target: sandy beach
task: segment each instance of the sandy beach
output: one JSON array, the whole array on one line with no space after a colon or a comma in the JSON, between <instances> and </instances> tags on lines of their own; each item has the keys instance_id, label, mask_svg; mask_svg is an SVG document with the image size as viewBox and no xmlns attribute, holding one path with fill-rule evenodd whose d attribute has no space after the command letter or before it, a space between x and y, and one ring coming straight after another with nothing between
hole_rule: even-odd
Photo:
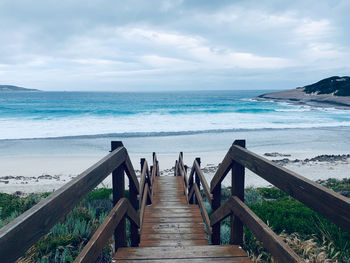
<instances>
[{"instance_id":1,"label":"sandy beach","mask_svg":"<svg viewBox=\"0 0 350 263\"><path fill-rule=\"evenodd\" d=\"M248 149L312 180L335 178L341 179L350 176L350 144L349 146L350 136L349 128L339 128L317 129L264 130L190 135L155 137L122 138L127 149L137 174L139 174L140 164L140 158L151 160L152 151L157 152L161 174L172 176L174 163L180 151L184 151L184 161L190 167L196 157L201 157L203 171L209 182L213 176L218 165L222 160L234 139L246 138ZM110 140L120 140L121 138L80 139L74 138L65 139L20 140L6 140L0 141L0 191L8 193L19 191L26 193L54 191L95 163L109 152ZM246 169L246 187L267 186L271 184ZM109 175L101 186L111 187L111 179ZM224 180L223 185L231 185L229 176Z\"/></svg>"}]
</instances>

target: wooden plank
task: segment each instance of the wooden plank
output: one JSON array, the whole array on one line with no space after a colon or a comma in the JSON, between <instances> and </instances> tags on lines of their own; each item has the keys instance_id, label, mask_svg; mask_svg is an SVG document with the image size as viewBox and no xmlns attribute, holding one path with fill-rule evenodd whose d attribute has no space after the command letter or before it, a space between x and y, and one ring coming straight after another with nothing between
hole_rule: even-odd
<instances>
[{"instance_id":1,"label":"wooden plank","mask_svg":"<svg viewBox=\"0 0 350 263\"><path fill-rule=\"evenodd\" d=\"M81 200L118 166L122 165L125 160L126 152L125 147L120 147L103 158L98 162L89 168L56 191L49 196L5 226L0 231L0 262L4 263L13 262L25 253L25 251L29 248L51 229L58 221L63 219Z\"/></svg>"},{"instance_id":2,"label":"wooden plank","mask_svg":"<svg viewBox=\"0 0 350 263\"><path fill-rule=\"evenodd\" d=\"M174 214L178 213L182 213L197 212L199 207L189 206L182 208L160 208L152 206L150 206L149 208L148 206L147 212L156 213L174 213Z\"/></svg>"},{"instance_id":3,"label":"wooden plank","mask_svg":"<svg viewBox=\"0 0 350 263\"><path fill-rule=\"evenodd\" d=\"M239 163L235 161L233 161L231 181L231 195L240 198L244 203L245 173L245 167ZM231 225L230 244L243 246L243 223L240 219L233 215L231 215ZM233 145L237 145L245 148L245 140L235 140Z\"/></svg>"},{"instance_id":4,"label":"wooden plank","mask_svg":"<svg viewBox=\"0 0 350 263\"><path fill-rule=\"evenodd\" d=\"M237 246L221 246L210 245L206 246L196 246L195 249L192 247L179 247L173 248L163 247L158 247L120 248L117 252L113 259L117 260L124 259L136 259L141 260L146 258L150 260L151 259L179 259L198 258L202 258L202 260L206 258L213 258L217 257L221 258L228 257L245 257L247 256L243 249Z\"/></svg>"},{"instance_id":5,"label":"wooden plank","mask_svg":"<svg viewBox=\"0 0 350 263\"><path fill-rule=\"evenodd\" d=\"M229 153L232 159L238 162L285 192L314 210L327 218L348 232L350 232L350 199L332 191L298 174L276 164L242 147L234 145L230 149Z\"/></svg>"},{"instance_id":6,"label":"wooden plank","mask_svg":"<svg viewBox=\"0 0 350 263\"><path fill-rule=\"evenodd\" d=\"M124 217L127 212L128 208L128 200L122 197L118 202L113 208L106 218L96 231L82 251L75 260L74 263L92 263L96 261L105 245L111 237L114 230Z\"/></svg>"},{"instance_id":7,"label":"wooden plank","mask_svg":"<svg viewBox=\"0 0 350 263\"><path fill-rule=\"evenodd\" d=\"M186 260L187 263L203 263L203 259L201 258L190 258L192 259L155 259L147 260L149 259L137 260L117 260L119 261L117 262L126 263L176 263L182 263ZM210 262L229 263L251 263L250 259L247 257L238 257L220 258L214 257L216 258L205 258L205 262ZM117 261L112 261L112 263L116 263Z\"/></svg>"},{"instance_id":8,"label":"wooden plank","mask_svg":"<svg viewBox=\"0 0 350 263\"><path fill-rule=\"evenodd\" d=\"M194 164L195 170L197 175L200 180L201 184L203 188L203 190L210 205L213 197L211 193L210 194L210 189L208 184L202 171L197 161L195 159L193 166Z\"/></svg>"},{"instance_id":9,"label":"wooden plank","mask_svg":"<svg viewBox=\"0 0 350 263\"><path fill-rule=\"evenodd\" d=\"M146 240L186 240L190 239L193 240L198 239L202 239L206 240L207 236L204 232L203 233L187 234L175 234L177 233L171 234L161 234L143 235L141 237L141 241Z\"/></svg>"},{"instance_id":10,"label":"wooden plank","mask_svg":"<svg viewBox=\"0 0 350 263\"><path fill-rule=\"evenodd\" d=\"M189 223L194 222L203 223L203 221L201 215L194 217L185 217L181 218L177 217L152 217L144 218L144 219L143 223Z\"/></svg>"},{"instance_id":11,"label":"wooden plank","mask_svg":"<svg viewBox=\"0 0 350 263\"><path fill-rule=\"evenodd\" d=\"M203 232L204 227L198 228L145 228L143 225L141 235L145 235L162 234L202 234Z\"/></svg>"},{"instance_id":12,"label":"wooden plank","mask_svg":"<svg viewBox=\"0 0 350 263\"><path fill-rule=\"evenodd\" d=\"M204 225L204 223L193 222L179 223L146 223L146 221L143 225L144 228L148 228L150 227L155 229L162 228L199 228L203 229Z\"/></svg>"},{"instance_id":13,"label":"wooden plank","mask_svg":"<svg viewBox=\"0 0 350 263\"><path fill-rule=\"evenodd\" d=\"M221 203L221 183L218 183L212 192L213 195L212 206L213 213L215 213L218 208L220 207ZM212 228L211 242L215 245L219 245L220 243L220 221L219 223L213 224L211 224Z\"/></svg>"},{"instance_id":14,"label":"wooden plank","mask_svg":"<svg viewBox=\"0 0 350 263\"><path fill-rule=\"evenodd\" d=\"M226 202L222 205L216 210L211 214L210 221L211 226L218 224L223 220L232 214L232 212L231 203L227 202Z\"/></svg>"},{"instance_id":15,"label":"wooden plank","mask_svg":"<svg viewBox=\"0 0 350 263\"><path fill-rule=\"evenodd\" d=\"M197 184L194 184L194 188L196 193L196 199L197 199L200 210L203 220L207 227L208 233L210 236L212 231L210 224L210 221L204 204L199 190Z\"/></svg>"},{"instance_id":16,"label":"wooden plank","mask_svg":"<svg viewBox=\"0 0 350 263\"><path fill-rule=\"evenodd\" d=\"M146 174L148 169L147 162L144 158L141 158L140 162L141 166L141 172L139 188L139 194L140 198L142 198L144 190L146 179Z\"/></svg>"},{"instance_id":17,"label":"wooden plank","mask_svg":"<svg viewBox=\"0 0 350 263\"><path fill-rule=\"evenodd\" d=\"M124 169L125 165L122 165L115 169L112 173L112 179L113 201L113 206L115 206L119 200L125 196L125 182ZM127 245L126 228L126 219L123 217L120 222L114 230L114 243L115 251L120 247L126 247ZM112 151L116 149L118 147L122 147L123 145L121 141L112 141L111 144L111 149Z\"/></svg>"},{"instance_id":18,"label":"wooden plank","mask_svg":"<svg viewBox=\"0 0 350 263\"><path fill-rule=\"evenodd\" d=\"M144 240L140 242L139 246L142 247L171 247L190 246L195 246L208 245L208 241L203 239L199 240L198 239L194 240L185 240L179 239L181 240Z\"/></svg>"},{"instance_id":19,"label":"wooden plank","mask_svg":"<svg viewBox=\"0 0 350 263\"><path fill-rule=\"evenodd\" d=\"M127 154L126 156L124 165L125 171L130 181L134 184L137 191L137 194L139 194L139 182L136 175L134 168L130 159L129 155Z\"/></svg>"},{"instance_id":20,"label":"wooden plank","mask_svg":"<svg viewBox=\"0 0 350 263\"><path fill-rule=\"evenodd\" d=\"M230 206L234 214L240 218L254 234L257 239L262 242L265 248L276 258L278 262L291 262L289 263L306 262L302 259L277 235L256 215L237 197L235 196L229 198L227 202Z\"/></svg>"},{"instance_id":21,"label":"wooden plank","mask_svg":"<svg viewBox=\"0 0 350 263\"><path fill-rule=\"evenodd\" d=\"M146 182L145 187L142 199L142 203L140 209L140 220L141 228L143 223L144 218L145 210L147 202L148 194L149 196L148 192L149 193L148 185Z\"/></svg>"},{"instance_id":22,"label":"wooden plank","mask_svg":"<svg viewBox=\"0 0 350 263\"><path fill-rule=\"evenodd\" d=\"M147 217L153 218L151 217L157 218L161 217L159 218L166 217L171 218L184 217L182 218L189 217L189 218L196 217L202 217L202 216L199 210L195 212L180 213L176 214L175 214L171 212L159 214L155 214L147 211L145 211L144 216L145 217L149 218Z\"/></svg>"},{"instance_id":23,"label":"wooden plank","mask_svg":"<svg viewBox=\"0 0 350 263\"><path fill-rule=\"evenodd\" d=\"M228 152L225 156L222 162L219 166L211 182L210 187L212 193L214 189L219 183L221 183L227 174L230 170L232 165L232 160L230 154L230 152Z\"/></svg>"}]
</instances>

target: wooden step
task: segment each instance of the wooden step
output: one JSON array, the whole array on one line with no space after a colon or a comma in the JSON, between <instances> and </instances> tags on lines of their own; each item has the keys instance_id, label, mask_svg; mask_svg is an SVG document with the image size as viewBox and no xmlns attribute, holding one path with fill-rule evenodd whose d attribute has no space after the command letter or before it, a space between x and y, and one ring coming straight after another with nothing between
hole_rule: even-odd
<instances>
[{"instance_id":1,"label":"wooden step","mask_svg":"<svg viewBox=\"0 0 350 263\"><path fill-rule=\"evenodd\" d=\"M233 262L246 263L251 262L242 248L235 246L221 246L207 245L205 246L167 247L141 247L135 248L131 247L125 248L119 248L112 260L113 263L120 262L124 263L129 262L182 262L186 260L186 262Z\"/></svg>"}]
</instances>

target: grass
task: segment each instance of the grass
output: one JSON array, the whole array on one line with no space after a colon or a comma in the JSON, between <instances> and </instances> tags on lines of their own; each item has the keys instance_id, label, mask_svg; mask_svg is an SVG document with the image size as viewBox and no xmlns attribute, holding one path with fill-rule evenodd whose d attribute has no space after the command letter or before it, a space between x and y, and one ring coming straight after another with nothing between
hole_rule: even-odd
<instances>
[{"instance_id":1,"label":"grass","mask_svg":"<svg viewBox=\"0 0 350 263\"><path fill-rule=\"evenodd\" d=\"M256 189L246 189L245 194L246 203L274 232L282 237L285 241L296 253L309 262L350 262L350 234L346 232L322 216L321 216L298 201L287 195L277 188L258 188ZM244 249L249 252L251 259L255 262L274 262L273 259L260 242L258 242L249 230L245 227L244 232ZM323 185L337 191L346 191L350 190L349 179L338 180L334 179L329 179L324 181L320 181ZM229 218L223 221L221 229L221 243L228 244L230 235ZM231 190L226 188L222 196L224 203L227 193Z\"/></svg>"},{"instance_id":2,"label":"grass","mask_svg":"<svg viewBox=\"0 0 350 263\"><path fill-rule=\"evenodd\" d=\"M280 235L291 248L308 262L337 262L350 263L350 234L344 231L326 219L276 188L251 188L245 190L245 202L263 221L271 227L276 234ZM101 188L93 191L76 207L66 216L65 220L55 225L51 231L30 248L19 262L37 262L41 263L52 262L58 263L65 262L73 262L84 246L112 208L112 189ZM21 197L0 193L0 227L6 224L51 193L29 195L26 197ZM247 228L244 228L244 248L254 262L275 262L269 253ZM337 180L333 178L318 182L325 186L336 191L350 191L350 179ZM228 244L230 236L230 223L228 217L221 225L221 244ZM97 262L110 262L112 253L112 239L103 250ZM222 203L230 196L230 189L222 189ZM206 203L207 211L211 213L210 204ZM127 220L127 229L130 226Z\"/></svg>"}]
</instances>

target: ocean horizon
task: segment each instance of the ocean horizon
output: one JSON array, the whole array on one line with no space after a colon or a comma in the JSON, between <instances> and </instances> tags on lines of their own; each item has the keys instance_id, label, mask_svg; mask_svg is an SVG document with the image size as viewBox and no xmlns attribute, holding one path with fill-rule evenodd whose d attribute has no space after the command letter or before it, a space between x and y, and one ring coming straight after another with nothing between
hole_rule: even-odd
<instances>
[{"instance_id":1,"label":"ocean horizon","mask_svg":"<svg viewBox=\"0 0 350 263\"><path fill-rule=\"evenodd\" d=\"M350 116L347 110L337 109L333 107L316 107L305 105L298 105L286 102L262 101L253 100L256 96L269 92L268 90L241 90L225 91L189 91L167 92L4 92L0 93L0 140L51 138L93 138L116 137L126 138L131 137L170 136L241 131L281 129L298 129L344 127L350 127Z\"/></svg>"}]
</instances>

